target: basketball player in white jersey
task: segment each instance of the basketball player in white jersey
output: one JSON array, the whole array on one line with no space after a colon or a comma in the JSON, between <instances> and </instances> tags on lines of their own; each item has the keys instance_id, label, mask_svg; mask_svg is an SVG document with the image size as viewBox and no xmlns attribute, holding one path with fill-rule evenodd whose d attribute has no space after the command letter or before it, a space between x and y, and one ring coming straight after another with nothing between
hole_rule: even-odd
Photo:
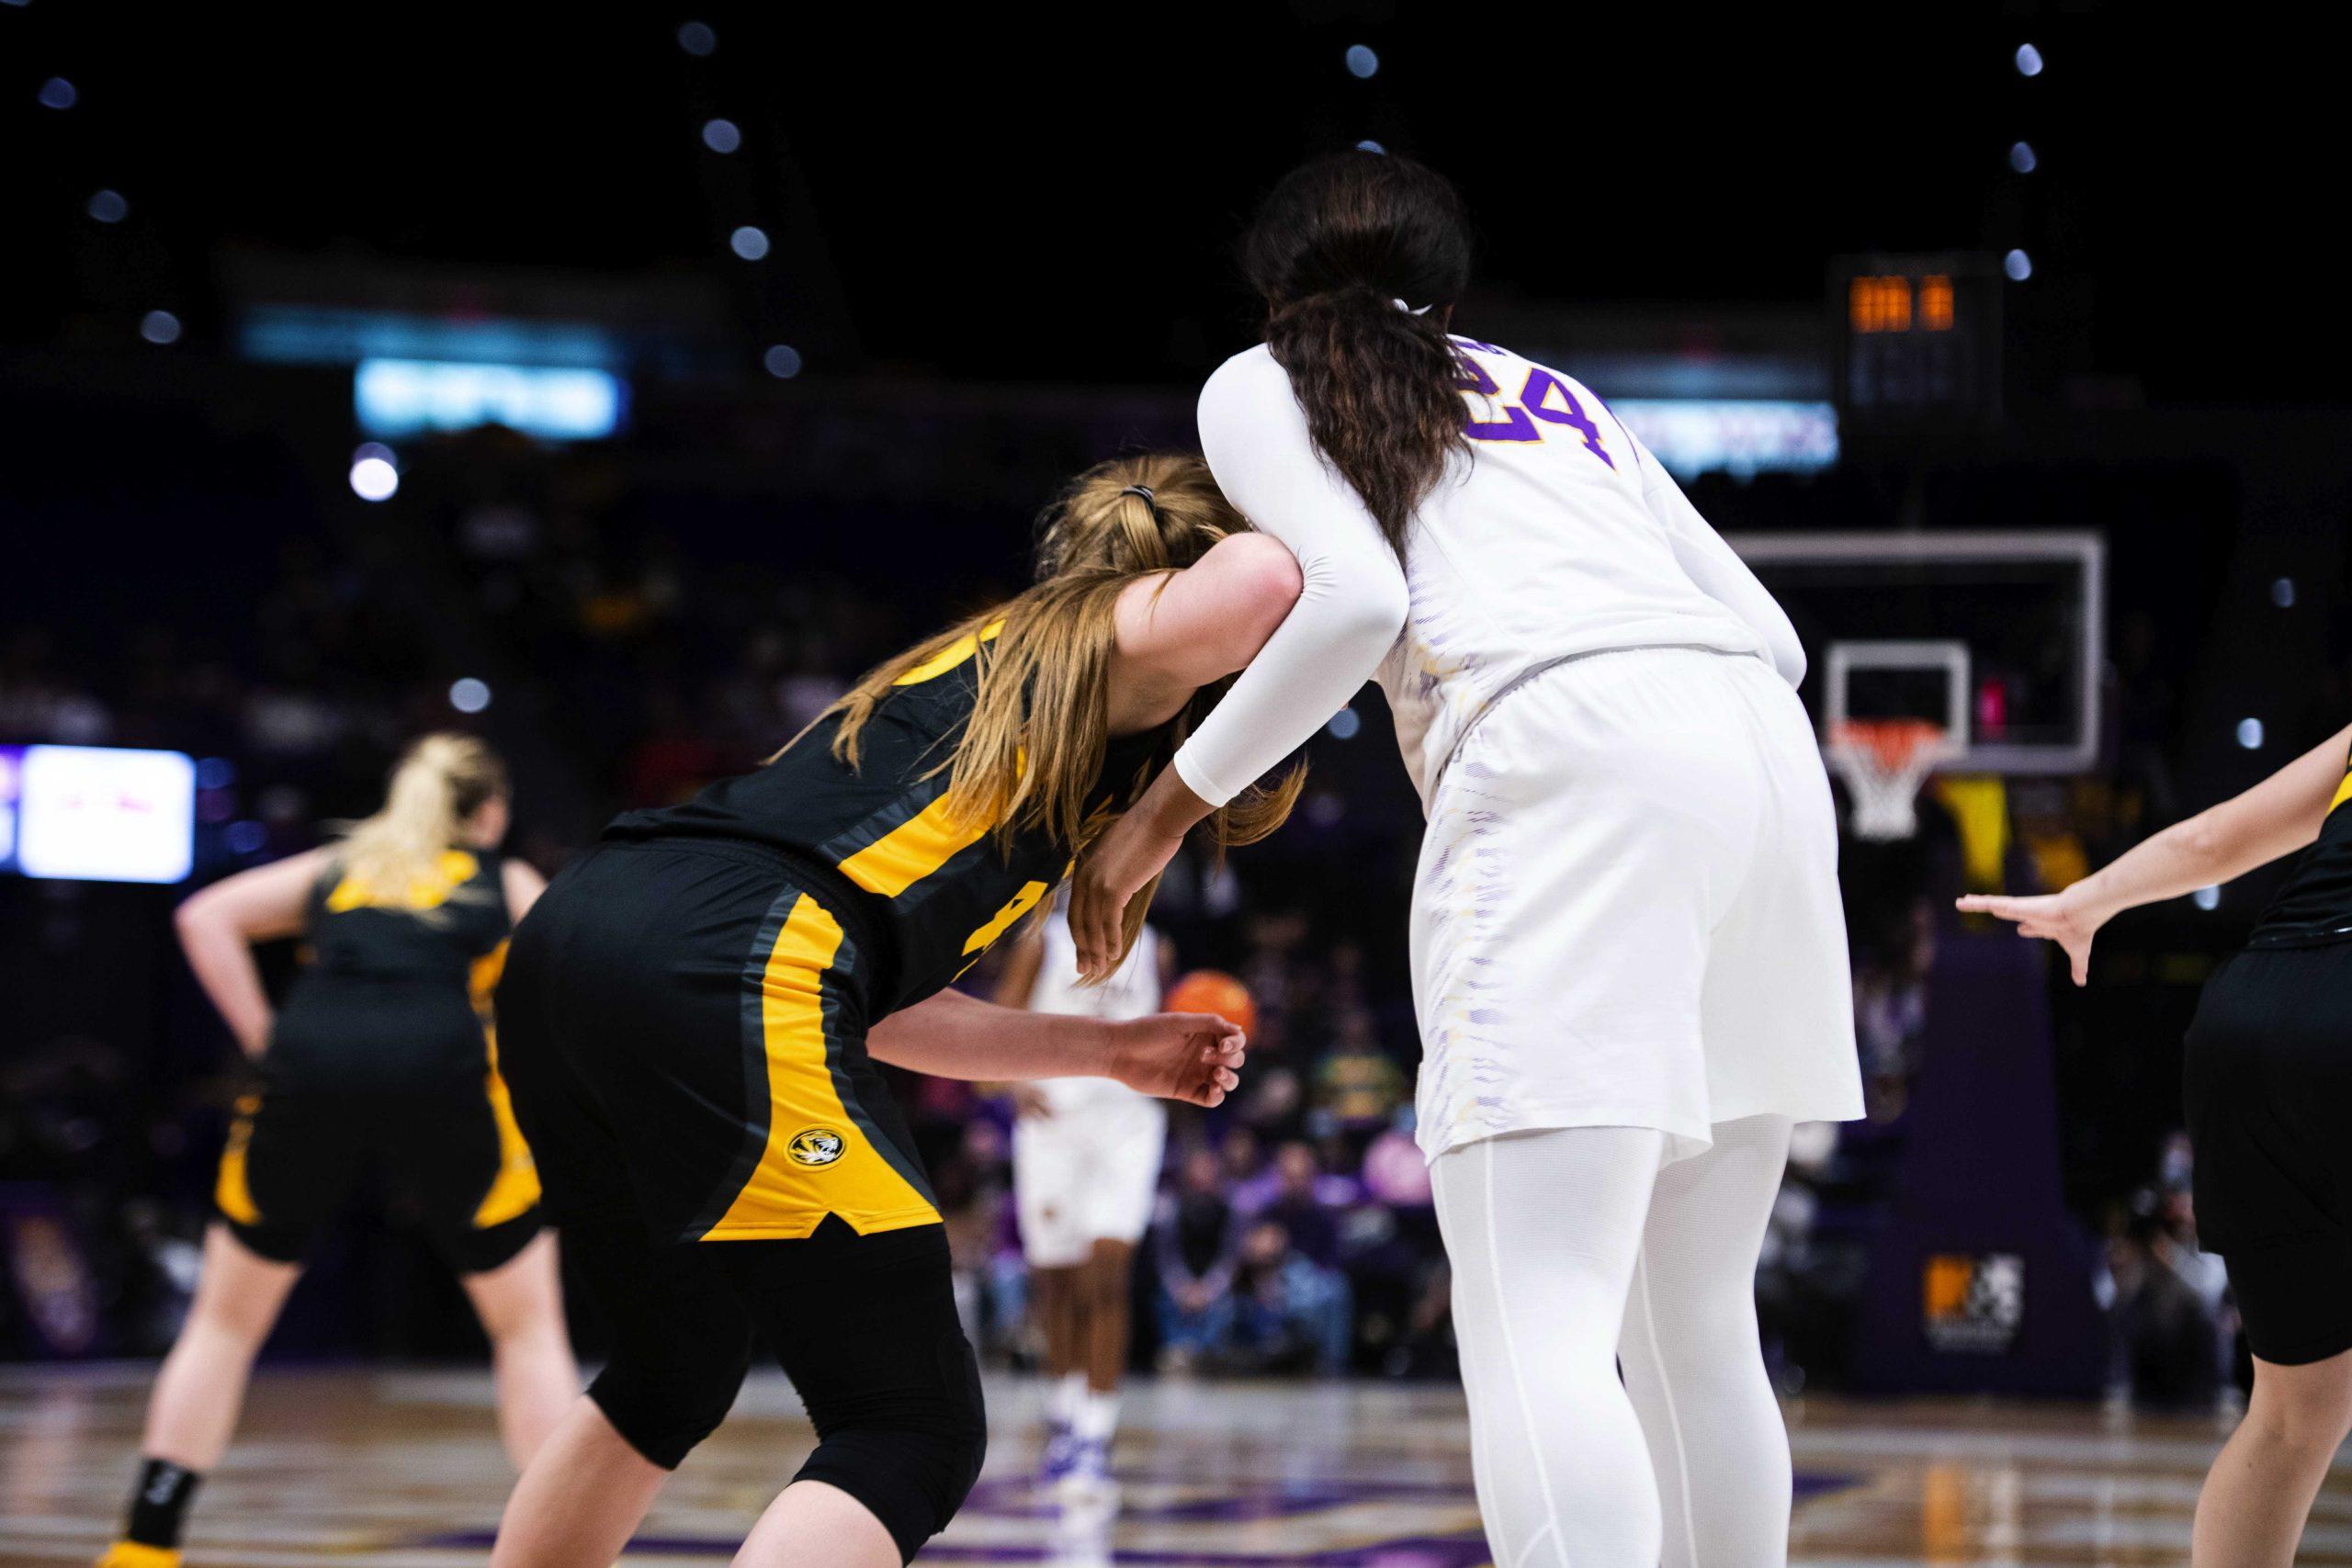
<instances>
[{"instance_id":1,"label":"basketball player in white jersey","mask_svg":"<svg viewBox=\"0 0 2352 1568\"><path fill-rule=\"evenodd\" d=\"M1104 1077L1036 1079L1016 1087L1012 1160L1015 1204L1053 1390L1041 1480L1074 1494L1103 1494L1110 1487L1109 1448L1115 1427L1117 1394L1130 1348L1130 1291L1134 1253L1153 1213L1166 1132L1166 1113L1159 1102ZM1082 987L1065 908L1058 907L1015 947L996 992L1000 1005L1120 1021L1157 1012L1173 962L1173 949L1148 924L1108 980Z\"/></svg>"},{"instance_id":2,"label":"basketball player in white jersey","mask_svg":"<svg viewBox=\"0 0 2352 1568\"><path fill-rule=\"evenodd\" d=\"M1307 164L1276 186L1242 243L1244 267L1268 306L1267 344L1233 358L1208 381L1198 410L1203 447L1227 498L1298 558L1306 589L1284 624L1135 807L1088 852L1073 891L1071 927L1089 974L1117 959L1119 916L1200 816L1283 759L1376 674L1430 820L1412 900L1412 970L1424 1045L1417 1122L1450 1255L1478 1494L1496 1562L1510 1568L1766 1568L1785 1562L1792 1485L1786 1437L1758 1346L1752 1274L1795 1122L1861 1114L1830 792L1796 686L1805 659L1787 617L1628 430L1572 378L1446 328L1469 278L1467 225L1451 186L1409 160L1358 152Z\"/></svg>"}]
</instances>

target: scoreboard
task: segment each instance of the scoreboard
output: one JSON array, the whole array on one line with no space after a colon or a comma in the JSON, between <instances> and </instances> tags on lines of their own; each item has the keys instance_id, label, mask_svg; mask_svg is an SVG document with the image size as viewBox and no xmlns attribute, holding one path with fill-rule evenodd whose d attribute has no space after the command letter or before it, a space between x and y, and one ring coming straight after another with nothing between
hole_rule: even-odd
<instances>
[{"instance_id":1,"label":"scoreboard","mask_svg":"<svg viewBox=\"0 0 2352 1568\"><path fill-rule=\"evenodd\" d=\"M1988 424L1998 419L2001 404L2001 314L2003 276L1996 258L1986 254L1948 254L1929 255L1868 254L1838 258L1831 264L1828 292L1835 392L1842 418L1850 426L1911 429L1928 424Z\"/></svg>"},{"instance_id":2,"label":"scoreboard","mask_svg":"<svg viewBox=\"0 0 2352 1568\"><path fill-rule=\"evenodd\" d=\"M174 884L191 874L195 813L195 764L180 752L61 745L0 746L0 871L36 878Z\"/></svg>"}]
</instances>

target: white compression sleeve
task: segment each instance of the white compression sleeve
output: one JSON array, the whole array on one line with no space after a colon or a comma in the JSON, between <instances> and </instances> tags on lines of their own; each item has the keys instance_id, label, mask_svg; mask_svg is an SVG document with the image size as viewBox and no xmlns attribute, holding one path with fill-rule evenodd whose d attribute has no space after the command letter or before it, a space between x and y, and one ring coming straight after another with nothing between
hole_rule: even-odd
<instances>
[{"instance_id":1,"label":"white compression sleeve","mask_svg":"<svg viewBox=\"0 0 2352 1568\"><path fill-rule=\"evenodd\" d=\"M1657 1177L1619 1348L1623 1379L1648 1442L1663 1509L1663 1568L1771 1568L1787 1561L1792 1478L1786 1427L1763 1359L1755 1302L1755 1266L1786 1165L1792 1123L1785 1117L1763 1116L1716 1125L1707 1152L1667 1167Z\"/></svg>"},{"instance_id":2,"label":"white compression sleeve","mask_svg":"<svg viewBox=\"0 0 2352 1568\"><path fill-rule=\"evenodd\" d=\"M1648 1444L1616 1366L1620 1332L1666 1137L1653 1129L1592 1125L1487 1138L1449 1150L1430 1166L1435 1206L1453 1270L1453 1307L1471 1420L1475 1485L1496 1568L1616 1568L1657 1563L1661 1546L1660 1504Z\"/></svg>"},{"instance_id":3,"label":"white compression sleeve","mask_svg":"<svg viewBox=\"0 0 2352 1568\"><path fill-rule=\"evenodd\" d=\"M1401 631L1408 605L1405 573L1358 495L1319 456L1283 369L1261 348L1231 360L1209 379L1197 415L1204 453L1224 494L1259 528L1287 546L1300 564L1304 588L1295 607L1221 702L1179 750L1172 763L1186 784L1204 799L1221 806L1305 742L1370 678Z\"/></svg>"},{"instance_id":4,"label":"white compression sleeve","mask_svg":"<svg viewBox=\"0 0 2352 1568\"><path fill-rule=\"evenodd\" d=\"M1775 669L1793 689L1801 683L1808 666L1804 649L1785 612L1747 565L1699 513L1657 457L1634 440L1645 478L1644 494L1645 504L1667 534L1679 564L1700 590L1726 608L1765 640Z\"/></svg>"}]
</instances>

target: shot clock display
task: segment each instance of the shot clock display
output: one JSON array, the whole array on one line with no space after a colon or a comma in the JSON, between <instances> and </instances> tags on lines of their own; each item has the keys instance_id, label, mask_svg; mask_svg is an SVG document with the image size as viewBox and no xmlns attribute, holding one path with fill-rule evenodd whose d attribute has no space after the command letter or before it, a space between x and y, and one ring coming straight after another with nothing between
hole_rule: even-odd
<instances>
[{"instance_id":1,"label":"shot clock display","mask_svg":"<svg viewBox=\"0 0 2352 1568\"><path fill-rule=\"evenodd\" d=\"M1830 269L1828 306L1833 318L1834 379L1839 409L1852 425L1912 426L1929 420L1988 424L2000 412L2001 273L1995 257L1959 254L1937 255L1865 255L1838 258Z\"/></svg>"}]
</instances>

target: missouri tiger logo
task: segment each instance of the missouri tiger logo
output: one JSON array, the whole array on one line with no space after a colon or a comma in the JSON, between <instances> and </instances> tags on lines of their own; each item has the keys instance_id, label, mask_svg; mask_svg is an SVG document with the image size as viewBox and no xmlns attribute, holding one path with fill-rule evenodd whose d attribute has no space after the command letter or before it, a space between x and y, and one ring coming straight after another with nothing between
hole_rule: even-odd
<instances>
[{"instance_id":1,"label":"missouri tiger logo","mask_svg":"<svg viewBox=\"0 0 2352 1568\"><path fill-rule=\"evenodd\" d=\"M788 1154L797 1162L808 1167L825 1167L836 1162L844 1153L845 1144L842 1134L827 1127L810 1127L794 1134L787 1145Z\"/></svg>"}]
</instances>

